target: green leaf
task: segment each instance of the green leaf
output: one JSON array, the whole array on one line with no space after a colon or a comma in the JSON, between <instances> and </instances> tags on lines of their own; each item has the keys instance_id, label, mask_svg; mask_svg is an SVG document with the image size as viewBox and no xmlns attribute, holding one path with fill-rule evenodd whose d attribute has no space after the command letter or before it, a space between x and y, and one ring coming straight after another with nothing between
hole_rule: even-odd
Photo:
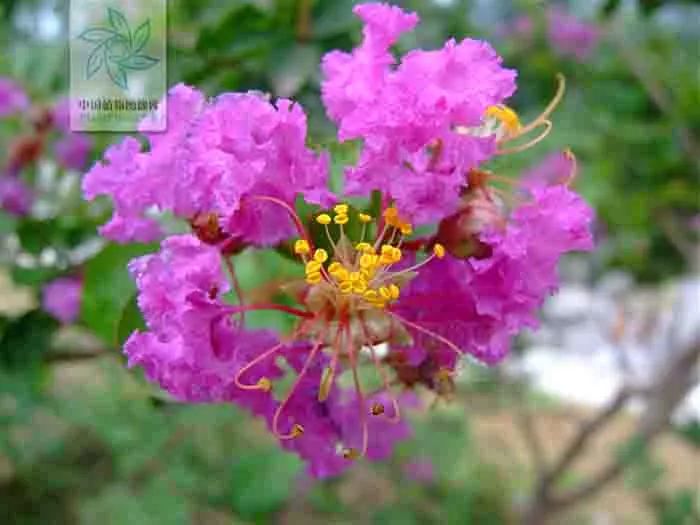
<instances>
[{"instance_id":1,"label":"green leaf","mask_svg":"<svg viewBox=\"0 0 700 525\"><path fill-rule=\"evenodd\" d=\"M121 347L131 334L136 330L143 331L147 328L137 302L137 296L135 293L128 301L122 311L121 316L118 322L116 333L116 346Z\"/></svg>"},{"instance_id":2,"label":"green leaf","mask_svg":"<svg viewBox=\"0 0 700 525\"><path fill-rule=\"evenodd\" d=\"M97 43L101 43L115 36L116 34L115 32L109 29L99 28L89 28L81 33L77 38L88 42Z\"/></svg>"},{"instance_id":3,"label":"green leaf","mask_svg":"<svg viewBox=\"0 0 700 525\"><path fill-rule=\"evenodd\" d=\"M25 369L37 364L50 347L52 336L59 325L57 321L41 310L34 310L9 323L4 327L0 341L0 364L9 369Z\"/></svg>"},{"instance_id":4,"label":"green leaf","mask_svg":"<svg viewBox=\"0 0 700 525\"><path fill-rule=\"evenodd\" d=\"M289 497L294 487L294 480L300 469L300 461L295 457L276 450L257 452L241 456L233 466L231 484L231 505L236 512L246 519L259 519L279 509Z\"/></svg>"},{"instance_id":5,"label":"green leaf","mask_svg":"<svg viewBox=\"0 0 700 525\"><path fill-rule=\"evenodd\" d=\"M152 67L159 62L159 59L151 57L146 55L141 54L139 55L133 55L117 62L119 65L125 68L135 70L144 70L148 69Z\"/></svg>"},{"instance_id":6,"label":"green leaf","mask_svg":"<svg viewBox=\"0 0 700 525\"><path fill-rule=\"evenodd\" d=\"M134 32L133 36L132 49L132 53L136 54L140 52L147 43L150 38L151 28L150 24L150 20L148 20L141 24Z\"/></svg>"},{"instance_id":7,"label":"green leaf","mask_svg":"<svg viewBox=\"0 0 700 525\"><path fill-rule=\"evenodd\" d=\"M112 8L108 8L108 16L110 24L114 29L118 33L124 36L128 40L131 46L131 38L132 40L130 29L128 22L122 13L117 10Z\"/></svg>"},{"instance_id":8,"label":"green leaf","mask_svg":"<svg viewBox=\"0 0 700 525\"><path fill-rule=\"evenodd\" d=\"M321 51L317 46L297 44L283 47L270 59L271 66L269 71L270 81L274 89L275 95L282 97L289 97L295 94L305 83L311 79L318 69L321 55Z\"/></svg>"},{"instance_id":9,"label":"green leaf","mask_svg":"<svg viewBox=\"0 0 700 525\"><path fill-rule=\"evenodd\" d=\"M113 344L118 337L118 327L123 316L123 310L136 291L135 286L127 270L127 265L130 260L155 249L154 245L135 244L122 246L111 243L85 265L84 286L81 309L81 318L84 324L108 344Z\"/></svg>"}]
</instances>

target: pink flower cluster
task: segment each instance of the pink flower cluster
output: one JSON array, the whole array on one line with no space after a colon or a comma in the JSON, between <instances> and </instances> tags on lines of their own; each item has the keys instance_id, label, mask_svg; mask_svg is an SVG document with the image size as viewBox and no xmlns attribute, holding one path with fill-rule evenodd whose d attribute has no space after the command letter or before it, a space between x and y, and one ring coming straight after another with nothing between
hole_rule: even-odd
<instances>
[{"instance_id":1,"label":"pink flower cluster","mask_svg":"<svg viewBox=\"0 0 700 525\"><path fill-rule=\"evenodd\" d=\"M322 87L323 99L330 117L339 125L339 140L363 139L363 149L357 166L348 169L346 175L346 192L350 195L368 196L372 190L379 190L395 201L400 210L418 224L431 223L456 210L463 173L489 159L495 152L494 137L481 137L458 133L455 126L479 126L487 108L501 103L515 91L515 71L502 68L500 58L487 42L469 39L448 41L442 49L433 51L415 50L408 53L397 64L389 49L403 33L412 30L419 20L415 14L378 4L367 4L356 7L355 12L365 23L362 44L351 53L336 51L325 55L322 65L324 76ZM440 149L441 156L431 155L433 149Z\"/></svg>"},{"instance_id":2,"label":"pink flower cluster","mask_svg":"<svg viewBox=\"0 0 700 525\"><path fill-rule=\"evenodd\" d=\"M52 280L44 286L42 293L42 309L64 324L69 324L75 321L79 317L82 292L82 280L77 277L62 277Z\"/></svg>"},{"instance_id":3,"label":"pink flower cluster","mask_svg":"<svg viewBox=\"0 0 700 525\"><path fill-rule=\"evenodd\" d=\"M146 213L154 208L191 220L203 213L215 215L220 226L227 234L244 242L265 246L275 244L293 234L293 226L285 212L255 197L262 196L275 197L292 206L297 193L302 193L309 203L330 205L332 196L327 189L328 155L318 155L306 147L307 118L299 105L283 98L273 104L258 93L225 94L209 101L196 89L181 84L172 88L167 96L168 128L166 133L145 133L150 149L145 153L137 140L130 137L106 150L105 162L96 164L85 177L83 185L84 194L89 200L103 193L112 197L115 209L113 219L100 230L104 236L119 242L154 240L161 235L156 221ZM246 199L249 205L241 206Z\"/></svg>"},{"instance_id":4,"label":"pink flower cluster","mask_svg":"<svg viewBox=\"0 0 700 525\"><path fill-rule=\"evenodd\" d=\"M314 477L337 475L361 456L377 461L390 456L394 443L412 434L402 412L419 406L418 388L446 395L464 355L491 365L506 357L511 338L525 328L537 327L537 312L546 296L557 290L557 262L566 252L591 249L591 210L570 187L573 167L561 162L516 193L507 196L480 166L494 155L504 155L503 143L522 129L514 112L501 104L515 89L515 72L501 67L501 60L487 43L472 40L450 41L438 51L413 50L396 63L388 48L418 23L418 16L384 4L363 4L354 9L365 25L362 44L350 53L334 51L323 58L323 99L329 115L339 125L338 140L362 140L360 162L345 171L345 195L364 196L381 192L381 208L359 212L328 191L328 154L311 151L306 144L306 118L300 106L286 98L272 102L257 93L225 94L209 101L195 88L177 84L168 94L168 132L162 135L145 133L148 149L131 137L110 148L84 178L85 197L111 196L115 213L101 233L116 241L149 240L162 236L152 210L166 211L190 221L193 233L165 238L158 253L136 259L130 264L147 330L134 332L124 345L130 366L142 366L147 376L181 402L232 402L262 418L281 446L302 456ZM300 258L300 275L306 277L284 303L250 304L241 297L231 270L238 250L270 247L291 251ZM295 316L298 322L291 336L246 327L244 312L269 309ZM359 363L375 366L383 386L367 391ZM299 195L318 208L313 217L299 217L294 208ZM294 382L281 397L272 385L290 373ZM423 237L413 234L413 224L432 224L434 233ZM362 222L362 234L350 233L349 221ZM237 294L237 305L225 300Z\"/></svg>"}]
</instances>

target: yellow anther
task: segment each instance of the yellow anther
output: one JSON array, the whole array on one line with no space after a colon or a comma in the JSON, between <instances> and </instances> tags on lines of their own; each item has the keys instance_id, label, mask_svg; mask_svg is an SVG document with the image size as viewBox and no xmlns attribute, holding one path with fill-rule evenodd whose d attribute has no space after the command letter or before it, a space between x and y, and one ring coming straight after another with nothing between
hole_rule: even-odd
<instances>
[{"instance_id":1,"label":"yellow anther","mask_svg":"<svg viewBox=\"0 0 700 525\"><path fill-rule=\"evenodd\" d=\"M345 294L348 294L352 292L353 287L353 283L349 280L345 280L345 281L340 282L339 287L341 292Z\"/></svg>"},{"instance_id":2,"label":"yellow anther","mask_svg":"<svg viewBox=\"0 0 700 525\"><path fill-rule=\"evenodd\" d=\"M307 274L315 273L320 272L320 271L322 267L322 263L316 260L313 260L306 263L305 270Z\"/></svg>"},{"instance_id":3,"label":"yellow anther","mask_svg":"<svg viewBox=\"0 0 700 525\"><path fill-rule=\"evenodd\" d=\"M372 289L367 289L369 290L365 291L363 295L366 300L372 302L377 301L379 298L377 291Z\"/></svg>"},{"instance_id":4,"label":"yellow anther","mask_svg":"<svg viewBox=\"0 0 700 525\"><path fill-rule=\"evenodd\" d=\"M324 263L328 258L328 254L326 250L321 248L320 248L316 250L315 251L313 257L315 261L319 262L320 263Z\"/></svg>"},{"instance_id":5,"label":"yellow anther","mask_svg":"<svg viewBox=\"0 0 700 525\"><path fill-rule=\"evenodd\" d=\"M390 225L395 225L398 221L398 210L393 206L386 209L383 214L385 221Z\"/></svg>"},{"instance_id":6,"label":"yellow anther","mask_svg":"<svg viewBox=\"0 0 700 525\"><path fill-rule=\"evenodd\" d=\"M331 274L339 281L345 281L349 280L349 278L350 272L345 268L341 268L337 270Z\"/></svg>"},{"instance_id":7,"label":"yellow anther","mask_svg":"<svg viewBox=\"0 0 700 525\"><path fill-rule=\"evenodd\" d=\"M333 368L329 367L326 367L323 374L321 381L319 385L319 390L317 398L319 402L324 402L328 398L332 384L333 384L334 374Z\"/></svg>"},{"instance_id":8,"label":"yellow anther","mask_svg":"<svg viewBox=\"0 0 700 525\"><path fill-rule=\"evenodd\" d=\"M380 403L375 402L371 407L371 414L375 416L382 415L385 411L384 405Z\"/></svg>"},{"instance_id":9,"label":"yellow anther","mask_svg":"<svg viewBox=\"0 0 700 525\"><path fill-rule=\"evenodd\" d=\"M271 390L272 386L271 381L266 377L262 377L257 381L256 385L259 389L268 392Z\"/></svg>"},{"instance_id":10,"label":"yellow anther","mask_svg":"<svg viewBox=\"0 0 700 525\"><path fill-rule=\"evenodd\" d=\"M353 292L358 294L362 294L366 291L368 287L367 283L363 280L360 280L353 283Z\"/></svg>"},{"instance_id":11,"label":"yellow anther","mask_svg":"<svg viewBox=\"0 0 700 525\"><path fill-rule=\"evenodd\" d=\"M346 204L339 204L333 207L336 214L343 215L347 214L349 210L349 206Z\"/></svg>"},{"instance_id":12,"label":"yellow anther","mask_svg":"<svg viewBox=\"0 0 700 525\"><path fill-rule=\"evenodd\" d=\"M337 261L333 261L328 267L328 272L332 275L339 271L340 270L344 269L343 265Z\"/></svg>"},{"instance_id":13,"label":"yellow anther","mask_svg":"<svg viewBox=\"0 0 700 525\"><path fill-rule=\"evenodd\" d=\"M329 225L331 221L331 217L327 214L323 213L316 217L316 222L323 225Z\"/></svg>"},{"instance_id":14,"label":"yellow anther","mask_svg":"<svg viewBox=\"0 0 700 525\"><path fill-rule=\"evenodd\" d=\"M300 436L304 434L304 429L302 425L298 424L295 423L292 427L292 429L290 433L290 437L295 438Z\"/></svg>"},{"instance_id":15,"label":"yellow anther","mask_svg":"<svg viewBox=\"0 0 700 525\"><path fill-rule=\"evenodd\" d=\"M364 213L359 213L358 216L359 221L366 224L372 221L372 216L369 215Z\"/></svg>"},{"instance_id":16,"label":"yellow anther","mask_svg":"<svg viewBox=\"0 0 700 525\"><path fill-rule=\"evenodd\" d=\"M355 247L358 252L367 253L374 253L374 250L373 246L366 242L359 242Z\"/></svg>"},{"instance_id":17,"label":"yellow anther","mask_svg":"<svg viewBox=\"0 0 700 525\"><path fill-rule=\"evenodd\" d=\"M377 257L367 253L364 253L360 258L359 263L361 268L366 269L372 268L376 264Z\"/></svg>"},{"instance_id":18,"label":"yellow anther","mask_svg":"<svg viewBox=\"0 0 700 525\"><path fill-rule=\"evenodd\" d=\"M303 239L299 239L295 242L294 246L294 250L296 254L306 254L310 252L310 247L309 242Z\"/></svg>"},{"instance_id":19,"label":"yellow anther","mask_svg":"<svg viewBox=\"0 0 700 525\"><path fill-rule=\"evenodd\" d=\"M368 282L372 279L376 272L376 268L373 266L374 267L366 268L361 268L360 270L360 274L363 279Z\"/></svg>"},{"instance_id":20,"label":"yellow anther","mask_svg":"<svg viewBox=\"0 0 700 525\"><path fill-rule=\"evenodd\" d=\"M344 459L350 460L354 460L360 457L360 454L358 450L354 448L345 448L342 453Z\"/></svg>"},{"instance_id":21,"label":"yellow anther","mask_svg":"<svg viewBox=\"0 0 700 525\"><path fill-rule=\"evenodd\" d=\"M395 247L394 247L392 251L392 256L394 260L394 262L398 262L400 261L402 257L402 253L400 249Z\"/></svg>"},{"instance_id":22,"label":"yellow anther","mask_svg":"<svg viewBox=\"0 0 700 525\"><path fill-rule=\"evenodd\" d=\"M515 133L520 129L521 125L517 113L509 107L504 105L495 105L487 108L486 112L486 116L497 119L506 129L507 133Z\"/></svg>"},{"instance_id":23,"label":"yellow anther","mask_svg":"<svg viewBox=\"0 0 700 525\"><path fill-rule=\"evenodd\" d=\"M310 284L318 284L322 279L321 273L319 272L315 272L313 273L308 273L306 277L306 282Z\"/></svg>"},{"instance_id":24,"label":"yellow anther","mask_svg":"<svg viewBox=\"0 0 700 525\"><path fill-rule=\"evenodd\" d=\"M412 225L408 223L401 223L399 227L400 230L403 235L408 235L412 234L413 230Z\"/></svg>"},{"instance_id":25,"label":"yellow anther","mask_svg":"<svg viewBox=\"0 0 700 525\"><path fill-rule=\"evenodd\" d=\"M398 286L395 284L390 284L389 287L389 291L392 299L394 300L398 299L400 294L400 290Z\"/></svg>"},{"instance_id":26,"label":"yellow anther","mask_svg":"<svg viewBox=\"0 0 700 525\"><path fill-rule=\"evenodd\" d=\"M349 275L349 280L353 282L361 280L361 274L358 272L350 272Z\"/></svg>"},{"instance_id":27,"label":"yellow anther","mask_svg":"<svg viewBox=\"0 0 700 525\"><path fill-rule=\"evenodd\" d=\"M388 244L385 244L381 246L380 251L382 255L390 255L392 252L394 248L394 247Z\"/></svg>"},{"instance_id":28,"label":"yellow anther","mask_svg":"<svg viewBox=\"0 0 700 525\"><path fill-rule=\"evenodd\" d=\"M379 288L379 293L382 298L387 301L392 299L391 291L390 291L388 287L383 286Z\"/></svg>"},{"instance_id":29,"label":"yellow anther","mask_svg":"<svg viewBox=\"0 0 700 525\"><path fill-rule=\"evenodd\" d=\"M445 249L443 245L439 243L436 243L433 247L433 251L434 255L438 258L442 258L444 257L446 253Z\"/></svg>"},{"instance_id":30,"label":"yellow anther","mask_svg":"<svg viewBox=\"0 0 700 525\"><path fill-rule=\"evenodd\" d=\"M348 215L344 214L339 214L335 216L333 220L335 224L342 225L347 224L349 220L349 219Z\"/></svg>"}]
</instances>

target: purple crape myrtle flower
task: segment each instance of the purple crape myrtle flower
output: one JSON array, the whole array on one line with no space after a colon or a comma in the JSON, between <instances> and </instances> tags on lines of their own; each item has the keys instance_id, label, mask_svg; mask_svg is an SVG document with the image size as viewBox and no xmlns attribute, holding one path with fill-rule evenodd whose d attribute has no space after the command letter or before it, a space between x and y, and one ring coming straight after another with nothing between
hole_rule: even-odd
<instances>
[{"instance_id":1,"label":"purple crape myrtle flower","mask_svg":"<svg viewBox=\"0 0 700 525\"><path fill-rule=\"evenodd\" d=\"M84 169L86 165L93 146L93 140L88 136L80 133L68 132L55 143L54 150L56 158L59 165L66 169L74 170L78 171Z\"/></svg>"},{"instance_id":2,"label":"purple crape myrtle flower","mask_svg":"<svg viewBox=\"0 0 700 525\"><path fill-rule=\"evenodd\" d=\"M379 189L395 202L400 212L415 223L421 224L437 220L456 209L465 172L493 156L496 151L495 135L476 136L463 129L482 126L488 108L499 105L515 91L515 72L502 67L500 58L487 42L469 39L448 41L442 49L433 51L413 50L397 61L389 50L402 34L413 29L419 21L417 15L386 4L363 4L353 10L364 23L362 44L351 53L332 51L323 58L323 99L330 118L339 125L339 140L363 139L363 147L358 164L347 172L346 190L349 194L366 196L374 189Z\"/></svg>"},{"instance_id":3,"label":"purple crape myrtle flower","mask_svg":"<svg viewBox=\"0 0 700 525\"><path fill-rule=\"evenodd\" d=\"M62 323L67 324L73 323L79 317L82 292L82 279L78 277L61 277L51 281L44 286L42 292L42 309Z\"/></svg>"},{"instance_id":4,"label":"purple crape myrtle flower","mask_svg":"<svg viewBox=\"0 0 700 525\"><path fill-rule=\"evenodd\" d=\"M489 157L519 152L541 141L552 127L549 117L563 95L564 82L541 115L525 126L502 101L513 93L515 73L506 69L488 44L472 40L451 41L438 51L412 51L396 62L388 50L402 34L417 25L417 15L383 4L363 4L354 10L365 24L363 43L351 53L332 52L323 59L323 98L329 115L339 126L339 140L362 139L363 147L358 164L345 171L347 193L357 195L381 194L371 205L349 204L327 190L328 158L306 147L306 117L299 105L283 98L273 102L255 93L230 93L208 100L196 89L179 84L168 92L169 128L165 134L144 134L148 147L131 137L112 147L84 178L85 196L109 195L114 202L114 217L100 230L104 236L121 241L151 239L162 235L149 210L167 211L190 222L193 233L165 238L158 253L138 258L129 264L147 329L133 332L123 347L131 366L142 366L147 377L182 402L232 402L261 417L283 448L300 455L313 477L337 476L361 456L373 461L388 458L396 442L412 435L403 412L419 407L414 391L421 387L448 401L455 387L454 379L465 357L491 366L507 356L511 338L524 329L537 327L537 312L546 296L557 289L557 260L570 251L591 249L591 210L570 187L574 179L573 154L566 177L538 175L536 184L509 181L508 191L499 187L505 178L479 167ZM249 301L235 278L235 252L273 247L299 259L299 280L282 286L268 303ZM244 313L268 310L293 316L295 324L290 334L248 329ZM294 205L300 195L317 209L300 217ZM431 236L415 235L414 224L436 225ZM513 147L511 143L539 129L538 135ZM280 391L280 380L289 376L293 383Z\"/></svg>"},{"instance_id":5,"label":"purple crape myrtle flower","mask_svg":"<svg viewBox=\"0 0 700 525\"><path fill-rule=\"evenodd\" d=\"M2 175L0 178L0 208L10 214L17 216L24 216L29 214L34 200L34 196L32 191L22 180L15 176L9 175Z\"/></svg>"},{"instance_id":6,"label":"purple crape myrtle flower","mask_svg":"<svg viewBox=\"0 0 700 525\"><path fill-rule=\"evenodd\" d=\"M558 53L564 56L570 56L580 62L584 62L590 57L597 47L600 37L600 30L593 24L580 20L560 7L552 6L547 13L547 20L548 26L547 31L550 44Z\"/></svg>"},{"instance_id":7,"label":"purple crape myrtle flower","mask_svg":"<svg viewBox=\"0 0 700 525\"><path fill-rule=\"evenodd\" d=\"M0 77L0 118L4 118L26 110L30 107L30 102L28 96L19 84L11 78L4 77Z\"/></svg>"},{"instance_id":8,"label":"purple crape myrtle flower","mask_svg":"<svg viewBox=\"0 0 700 525\"><path fill-rule=\"evenodd\" d=\"M577 176L577 165L576 160L572 153L568 150L551 153L545 157L537 164L523 173L520 179L520 183L523 188L528 188L545 187L558 184L566 184Z\"/></svg>"},{"instance_id":9,"label":"purple crape myrtle flower","mask_svg":"<svg viewBox=\"0 0 700 525\"><path fill-rule=\"evenodd\" d=\"M209 101L196 89L180 84L171 89L168 95L168 131L164 133L144 133L149 143L149 151L142 151L140 143L131 137L110 148L105 155L106 162L97 164L85 177L83 188L88 200L102 194L111 196L115 204L114 217L101 229L104 235L116 241L151 240L161 235L156 222L144 213L152 208L171 212L190 221L207 216L230 237L255 245L273 245L294 233L288 214L270 203L273 199L292 206L297 194L301 192L310 203L329 205L331 196L327 189L328 159L326 155L317 155L306 147L307 118L299 105L285 99L279 99L273 104L259 94L226 94Z\"/></svg>"}]
</instances>

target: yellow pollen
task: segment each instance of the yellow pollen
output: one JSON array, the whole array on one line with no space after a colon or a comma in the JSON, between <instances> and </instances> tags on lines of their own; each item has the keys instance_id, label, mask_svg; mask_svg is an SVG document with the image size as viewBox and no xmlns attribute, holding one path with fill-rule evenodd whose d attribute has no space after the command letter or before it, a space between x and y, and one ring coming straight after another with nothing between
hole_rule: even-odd
<instances>
[{"instance_id":1,"label":"yellow pollen","mask_svg":"<svg viewBox=\"0 0 700 525\"><path fill-rule=\"evenodd\" d=\"M383 286L379 288L379 293L383 299L388 301L388 300L392 299L392 295L391 292L388 287Z\"/></svg>"},{"instance_id":2,"label":"yellow pollen","mask_svg":"<svg viewBox=\"0 0 700 525\"><path fill-rule=\"evenodd\" d=\"M319 272L315 272L313 273L308 273L306 277L306 282L310 284L318 284L322 279L321 273Z\"/></svg>"},{"instance_id":3,"label":"yellow pollen","mask_svg":"<svg viewBox=\"0 0 700 525\"><path fill-rule=\"evenodd\" d=\"M322 267L322 263L316 260L311 260L313 261L310 261L306 264L305 269L306 273L309 274L320 272L320 271Z\"/></svg>"},{"instance_id":4,"label":"yellow pollen","mask_svg":"<svg viewBox=\"0 0 700 525\"><path fill-rule=\"evenodd\" d=\"M328 267L328 272L332 275L339 271L344 269L342 264L336 261L333 261Z\"/></svg>"},{"instance_id":5,"label":"yellow pollen","mask_svg":"<svg viewBox=\"0 0 700 525\"><path fill-rule=\"evenodd\" d=\"M347 224L349 220L349 218L347 214L339 214L335 216L333 220L335 224L342 225Z\"/></svg>"},{"instance_id":6,"label":"yellow pollen","mask_svg":"<svg viewBox=\"0 0 700 525\"><path fill-rule=\"evenodd\" d=\"M442 258L444 257L446 252L444 247L441 243L436 243L433 248L433 252L436 257L438 258Z\"/></svg>"},{"instance_id":7,"label":"yellow pollen","mask_svg":"<svg viewBox=\"0 0 700 525\"><path fill-rule=\"evenodd\" d=\"M389 291L392 299L398 299L399 295L400 295L400 291L399 287L395 284L390 284L389 287Z\"/></svg>"},{"instance_id":8,"label":"yellow pollen","mask_svg":"<svg viewBox=\"0 0 700 525\"><path fill-rule=\"evenodd\" d=\"M350 207L346 204L339 204L334 207L335 214L344 215L348 213Z\"/></svg>"},{"instance_id":9,"label":"yellow pollen","mask_svg":"<svg viewBox=\"0 0 700 525\"><path fill-rule=\"evenodd\" d=\"M290 434L292 438L298 437L304 434L304 429L302 425L298 424L295 423L293 426Z\"/></svg>"},{"instance_id":10,"label":"yellow pollen","mask_svg":"<svg viewBox=\"0 0 700 525\"><path fill-rule=\"evenodd\" d=\"M370 254L374 253L374 250L373 246L366 242L359 242L355 247L357 251Z\"/></svg>"},{"instance_id":11,"label":"yellow pollen","mask_svg":"<svg viewBox=\"0 0 700 525\"><path fill-rule=\"evenodd\" d=\"M359 280L361 281L354 282L353 285L353 292L358 294L362 294L366 291L368 287L367 283L363 280Z\"/></svg>"},{"instance_id":12,"label":"yellow pollen","mask_svg":"<svg viewBox=\"0 0 700 525\"><path fill-rule=\"evenodd\" d=\"M412 227L410 224L406 223L402 223L400 226L400 230L403 235L410 235L413 231Z\"/></svg>"},{"instance_id":13,"label":"yellow pollen","mask_svg":"<svg viewBox=\"0 0 700 525\"><path fill-rule=\"evenodd\" d=\"M366 224L372 221L372 216L363 213L359 213L358 216L359 221Z\"/></svg>"},{"instance_id":14,"label":"yellow pollen","mask_svg":"<svg viewBox=\"0 0 700 525\"><path fill-rule=\"evenodd\" d=\"M329 225L331 221L331 217L327 214L322 214L317 217L316 218L316 222L323 225Z\"/></svg>"},{"instance_id":15,"label":"yellow pollen","mask_svg":"<svg viewBox=\"0 0 700 525\"><path fill-rule=\"evenodd\" d=\"M306 240L302 239L298 239L295 243L294 245L294 249L295 253L300 255L302 254L306 254L310 252L310 246L309 244Z\"/></svg>"},{"instance_id":16,"label":"yellow pollen","mask_svg":"<svg viewBox=\"0 0 700 525\"><path fill-rule=\"evenodd\" d=\"M342 281L339 285L340 291L345 294L348 294L352 292L353 287L353 283L348 280L344 280L346 281Z\"/></svg>"},{"instance_id":17,"label":"yellow pollen","mask_svg":"<svg viewBox=\"0 0 700 525\"><path fill-rule=\"evenodd\" d=\"M313 255L314 260L320 263L321 263L325 262L328 258L328 254L326 250L321 248L318 248L314 253L314 257Z\"/></svg>"},{"instance_id":18,"label":"yellow pollen","mask_svg":"<svg viewBox=\"0 0 700 525\"><path fill-rule=\"evenodd\" d=\"M360 258L360 259L359 263L361 268L366 269L373 267L375 263L375 258L376 256L371 255L367 253L364 253Z\"/></svg>"},{"instance_id":19,"label":"yellow pollen","mask_svg":"<svg viewBox=\"0 0 700 525\"><path fill-rule=\"evenodd\" d=\"M354 282L357 281L361 280L361 274L358 272L350 272L349 276L349 280Z\"/></svg>"},{"instance_id":20,"label":"yellow pollen","mask_svg":"<svg viewBox=\"0 0 700 525\"><path fill-rule=\"evenodd\" d=\"M371 408L371 414L377 416L383 414L385 410L384 406L380 403L374 403Z\"/></svg>"},{"instance_id":21,"label":"yellow pollen","mask_svg":"<svg viewBox=\"0 0 700 525\"><path fill-rule=\"evenodd\" d=\"M370 289L365 292L364 293L364 298L369 301L372 302L378 300L379 298L377 291L372 289Z\"/></svg>"},{"instance_id":22,"label":"yellow pollen","mask_svg":"<svg viewBox=\"0 0 700 525\"><path fill-rule=\"evenodd\" d=\"M344 459L350 460L354 460L360 457L360 454L358 450L353 448L347 448L343 450L342 454Z\"/></svg>"},{"instance_id":23,"label":"yellow pollen","mask_svg":"<svg viewBox=\"0 0 700 525\"><path fill-rule=\"evenodd\" d=\"M256 385L258 388L266 392L270 391L272 387L271 381L266 377L262 377L257 381Z\"/></svg>"},{"instance_id":24,"label":"yellow pollen","mask_svg":"<svg viewBox=\"0 0 700 525\"><path fill-rule=\"evenodd\" d=\"M515 133L520 129L521 125L517 113L509 107L504 105L495 105L487 108L486 113L487 116L497 119L506 129L510 133Z\"/></svg>"}]
</instances>

